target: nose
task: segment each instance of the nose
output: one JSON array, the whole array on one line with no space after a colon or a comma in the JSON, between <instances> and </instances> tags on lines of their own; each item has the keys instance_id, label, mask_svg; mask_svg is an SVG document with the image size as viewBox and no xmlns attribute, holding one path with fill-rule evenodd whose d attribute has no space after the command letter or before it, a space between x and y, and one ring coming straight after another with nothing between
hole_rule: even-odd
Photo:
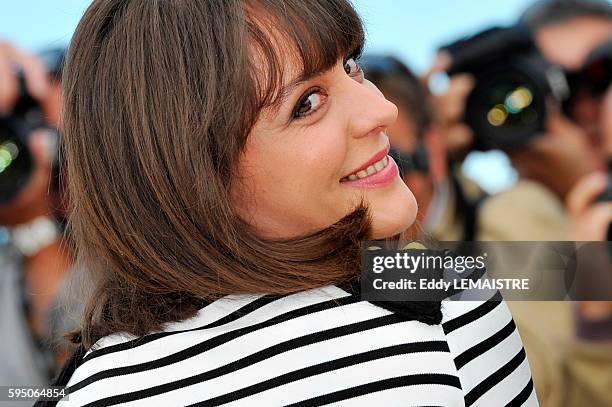
<instances>
[{"instance_id":1,"label":"nose","mask_svg":"<svg viewBox=\"0 0 612 407\"><path fill-rule=\"evenodd\" d=\"M347 98L348 108L351 113L349 117L349 133L355 138L360 138L383 131L396 120L398 113L398 109L395 104L387 100L377 87L366 79L362 84L351 79L352 83L347 91Z\"/></svg>"}]
</instances>

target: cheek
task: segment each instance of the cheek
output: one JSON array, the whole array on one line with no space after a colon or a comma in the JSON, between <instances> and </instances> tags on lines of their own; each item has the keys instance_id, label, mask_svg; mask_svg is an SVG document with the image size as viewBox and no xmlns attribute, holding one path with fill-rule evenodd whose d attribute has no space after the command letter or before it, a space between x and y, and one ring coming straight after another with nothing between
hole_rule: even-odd
<instances>
[{"instance_id":1,"label":"cheek","mask_svg":"<svg viewBox=\"0 0 612 407\"><path fill-rule=\"evenodd\" d=\"M337 213L338 187L347 150L347 142L343 131L336 120L323 120L302 130L277 132L262 132L251 136L238 167L243 181L233 193L234 201L240 209L247 211L249 222L254 224L266 235L278 237L288 237L316 230L331 225L345 214Z\"/></svg>"},{"instance_id":2,"label":"cheek","mask_svg":"<svg viewBox=\"0 0 612 407\"><path fill-rule=\"evenodd\" d=\"M291 164L292 182L313 190L319 189L326 190L337 187L347 150L346 141L342 134L342 130L336 126L322 125L310 129L301 135L292 143L283 150L284 159Z\"/></svg>"},{"instance_id":3,"label":"cheek","mask_svg":"<svg viewBox=\"0 0 612 407\"><path fill-rule=\"evenodd\" d=\"M322 123L312 127L305 131L283 136L283 139L268 146L260 146L257 150L259 173L263 184L268 185L268 189L276 189L281 188L286 192L298 194L313 193L317 191L326 191L337 186L345 158L347 148L345 139L340 128Z\"/></svg>"}]
</instances>

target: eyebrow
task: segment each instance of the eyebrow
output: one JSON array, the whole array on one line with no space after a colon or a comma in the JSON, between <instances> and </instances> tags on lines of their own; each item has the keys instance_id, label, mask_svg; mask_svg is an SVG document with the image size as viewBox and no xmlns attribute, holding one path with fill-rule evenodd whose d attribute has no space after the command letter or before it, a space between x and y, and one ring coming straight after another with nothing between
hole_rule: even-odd
<instances>
[{"instance_id":1,"label":"eyebrow","mask_svg":"<svg viewBox=\"0 0 612 407\"><path fill-rule=\"evenodd\" d=\"M287 100L294 90L304 83L309 81L316 77L321 76L333 69L335 65L331 65L327 70L314 72L307 75L303 73L293 79L286 85L282 86L278 94L279 96L268 106L273 114L277 115L281 107ZM358 57L362 54L365 44L364 38L352 47L353 51L344 54L347 55L356 54Z\"/></svg>"}]
</instances>

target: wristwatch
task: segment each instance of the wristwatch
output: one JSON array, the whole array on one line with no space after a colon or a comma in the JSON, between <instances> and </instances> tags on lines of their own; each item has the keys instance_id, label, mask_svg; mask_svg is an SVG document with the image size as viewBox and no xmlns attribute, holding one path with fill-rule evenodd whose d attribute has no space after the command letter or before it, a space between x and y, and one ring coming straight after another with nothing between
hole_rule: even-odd
<instances>
[{"instance_id":1,"label":"wristwatch","mask_svg":"<svg viewBox=\"0 0 612 407\"><path fill-rule=\"evenodd\" d=\"M55 220L46 216L40 216L28 223L19 225L10 229L11 241L16 248L25 256L31 256L54 242L60 238L61 232L59 225Z\"/></svg>"}]
</instances>

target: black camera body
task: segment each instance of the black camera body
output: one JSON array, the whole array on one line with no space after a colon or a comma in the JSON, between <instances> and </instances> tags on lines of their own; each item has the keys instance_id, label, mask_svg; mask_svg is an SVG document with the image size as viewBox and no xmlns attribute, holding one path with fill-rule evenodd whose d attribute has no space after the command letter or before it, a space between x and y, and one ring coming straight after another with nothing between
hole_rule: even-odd
<instances>
[{"instance_id":1,"label":"black camera body","mask_svg":"<svg viewBox=\"0 0 612 407\"><path fill-rule=\"evenodd\" d=\"M10 115L0 117L0 205L5 204L13 200L29 181L34 167L33 158L29 148L29 136L32 130L44 126L43 115L38 103L26 93L24 79L20 76L20 95Z\"/></svg>"},{"instance_id":2,"label":"black camera body","mask_svg":"<svg viewBox=\"0 0 612 407\"><path fill-rule=\"evenodd\" d=\"M563 106L563 110L567 116L572 117L575 103L578 102L581 97L600 98L607 92L612 82L612 37L601 43L592 50L587 57L585 62L580 70L565 73L571 90L569 98L564 101Z\"/></svg>"},{"instance_id":3,"label":"black camera body","mask_svg":"<svg viewBox=\"0 0 612 407\"><path fill-rule=\"evenodd\" d=\"M452 64L447 72L450 76L460 73L469 73L475 77L475 85L468 97L465 110L464 120L472 128L475 135L475 149L484 150L494 149L511 150L524 146L545 127L547 104L551 98L561 104L571 93L564 71L559 67L548 62L537 49L528 30L520 25L506 28L497 27L486 30L474 36L443 47L452 57Z\"/></svg>"}]
</instances>

